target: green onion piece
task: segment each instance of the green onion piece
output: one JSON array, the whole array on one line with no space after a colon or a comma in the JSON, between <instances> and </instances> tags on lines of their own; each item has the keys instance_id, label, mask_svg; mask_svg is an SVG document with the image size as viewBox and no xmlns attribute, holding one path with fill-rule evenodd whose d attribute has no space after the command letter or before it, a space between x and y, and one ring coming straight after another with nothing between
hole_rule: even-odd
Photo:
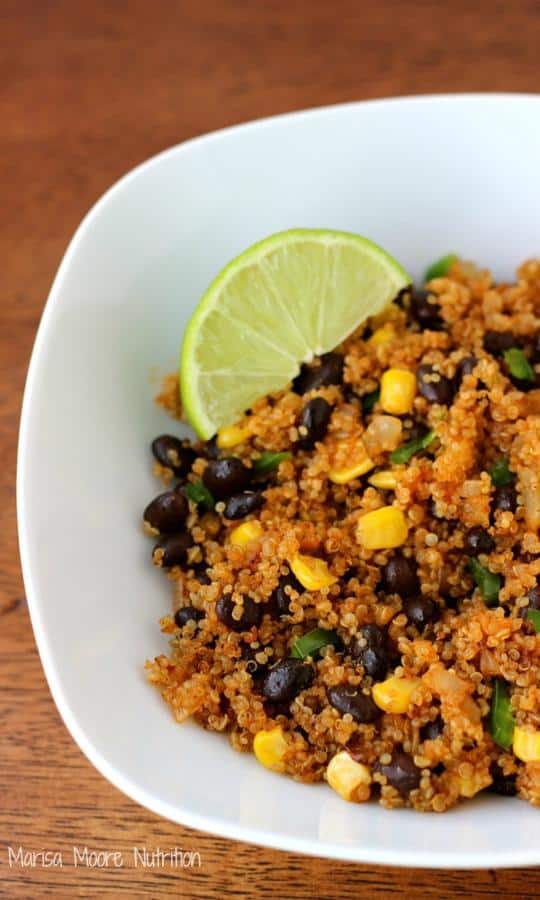
<instances>
[{"instance_id":1,"label":"green onion piece","mask_svg":"<svg viewBox=\"0 0 540 900\"><path fill-rule=\"evenodd\" d=\"M425 273L424 282L428 282L433 279L446 276L452 265L458 258L457 254L451 253L444 256L433 262L428 268Z\"/></svg>"},{"instance_id":2,"label":"green onion piece","mask_svg":"<svg viewBox=\"0 0 540 900\"><path fill-rule=\"evenodd\" d=\"M368 414L372 411L380 396L380 389L377 389L370 393L363 395L361 402L362 406L362 410L364 414Z\"/></svg>"},{"instance_id":3,"label":"green onion piece","mask_svg":"<svg viewBox=\"0 0 540 900\"><path fill-rule=\"evenodd\" d=\"M282 461L289 459L292 455L290 451L277 452L267 451L263 451L259 457L253 461L253 469L260 474L265 474L277 468Z\"/></svg>"},{"instance_id":4,"label":"green onion piece","mask_svg":"<svg viewBox=\"0 0 540 900\"><path fill-rule=\"evenodd\" d=\"M512 711L508 689L506 683L500 679L495 679L493 686L493 690L491 702L490 725L490 731L494 741L497 745L506 750L511 749L515 722Z\"/></svg>"},{"instance_id":5,"label":"green onion piece","mask_svg":"<svg viewBox=\"0 0 540 900\"><path fill-rule=\"evenodd\" d=\"M512 347L504 351L503 355L511 375L518 379L533 382L535 381L535 372L529 361L522 350L516 347Z\"/></svg>"},{"instance_id":6,"label":"green onion piece","mask_svg":"<svg viewBox=\"0 0 540 900\"><path fill-rule=\"evenodd\" d=\"M209 490L208 490L201 480L194 483L187 483L184 488L184 491L187 497L195 503L203 505L206 509L211 510L214 508L215 504L214 498Z\"/></svg>"},{"instance_id":7,"label":"green onion piece","mask_svg":"<svg viewBox=\"0 0 540 900\"><path fill-rule=\"evenodd\" d=\"M526 618L532 622L537 633L540 633L540 611L533 609L527 609Z\"/></svg>"},{"instance_id":8,"label":"green onion piece","mask_svg":"<svg viewBox=\"0 0 540 900\"><path fill-rule=\"evenodd\" d=\"M477 586L480 590L487 606L497 606L499 593L501 586L501 577L497 574L491 572L478 561L474 556L469 559L469 569Z\"/></svg>"},{"instance_id":9,"label":"green onion piece","mask_svg":"<svg viewBox=\"0 0 540 900\"><path fill-rule=\"evenodd\" d=\"M340 641L339 637L335 631L327 630L320 628L316 628L296 640L293 645L291 652L291 656L295 658L304 659L309 656L313 657L316 654L324 647L331 644L335 646L339 645Z\"/></svg>"},{"instance_id":10,"label":"green onion piece","mask_svg":"<svg viewBox=\"0 0 540 900\"><path fill-rule=\"evenodd\" d=\"M433 429L421 437L411 441L399 447L390 454L390 462L398 464L408 462L411 457L419 451L428 447L436 437L436 432Z\"/></svg>"},{"instance_id":11,"label":"green onion piece","mask_svg":"<svg viewBox=\"0 0 540 900\"><path fill-rule=\"evenodd\" d=\"M488 471L492 481L495 486L503 486L512 483L515 479L515 474L509 470L507 458L499 458Z\"/></svg>"}]
</instances>

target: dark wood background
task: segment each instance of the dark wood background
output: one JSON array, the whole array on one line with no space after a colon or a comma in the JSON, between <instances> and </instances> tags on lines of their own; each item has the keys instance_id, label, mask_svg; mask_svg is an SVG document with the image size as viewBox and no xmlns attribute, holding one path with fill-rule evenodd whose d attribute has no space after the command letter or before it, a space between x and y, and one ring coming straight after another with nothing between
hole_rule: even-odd
<instances>
[{"instance_id":1,"label":"dark wood background","mask_svg":"<svg viewBox=\"0 0 540 900\"><path fill-rule=\"evenodd\" d=\"M32 635L18 561L15 512L15 459L20 400L31 346L48 289L68 240L85 211L113 181L144 158L193 135L252 118L315 105L398 94L477 90L536 91L540 84L540 5L532 0L505 2L366 0L243 0L177 0L0 0L0 702L0 891L5 897L78 896L162 896L170 893L189 898L262 897L272 892L277 898L354 898L539 897L540 883L535 870L466 873L390 869L338 863L238 844L173 825L134 805L94 771L68 735L49 696ZM134 870L130 855L133 845L150 848L178 846L200 852L201 868ZM64 851L64 868L9 868L6 846ZM124 868L73 868L72 845L125 852Z\"/></svg>"}]
</instances>

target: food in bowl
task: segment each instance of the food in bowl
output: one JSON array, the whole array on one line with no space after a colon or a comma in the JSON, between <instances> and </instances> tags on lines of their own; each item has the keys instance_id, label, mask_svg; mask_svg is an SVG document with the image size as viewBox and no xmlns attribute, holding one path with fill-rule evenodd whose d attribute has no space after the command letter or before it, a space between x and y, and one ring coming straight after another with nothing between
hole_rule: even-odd
<instances>
[{"instance_id":1,"label":"food in bowl","mask_svg":"<svg viewBox=\"0 0 540 900\"><path fill-rule=\"evenodd\" d=\"M490 273L451 257L435 270L424 288L402 288L389 306L364 322L337 346L304 365L290 384L255 401L248 412L207 440L192 444L172 434L159 435L152 444L156 474L167 486L144 510L145 529L156 539L151 559L168 574L173 591L173 613L161 619L162 630L170 637L170 653L147 663L147 673L180 723L190 717L209 730L228 733L234 749L253 752L263 766L306 782L325 780L345 800L360 802L377 797L384 806L441 812L486 789L540 804L540 479L540 261L524 262L514 284L495 284ZM171 377L160 401L168 410L177 410L178 382Z\"/></svg>"}]
</instances>

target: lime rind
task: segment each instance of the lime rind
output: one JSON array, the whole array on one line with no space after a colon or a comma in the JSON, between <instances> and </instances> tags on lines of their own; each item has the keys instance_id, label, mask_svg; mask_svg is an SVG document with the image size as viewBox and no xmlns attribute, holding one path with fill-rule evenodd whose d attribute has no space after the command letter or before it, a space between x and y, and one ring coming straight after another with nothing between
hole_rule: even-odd
<instances>
[{"instance_id":1,"label":"lime rind","mask_svg":"<svg viewBox=\"0 0 540 900\"><path fill-rule=\"evenodd\" d=\"M312 229L295 229L275 234L253 245L229 263L214 279L200 301L187 327L181 350L180 379L183 409L199 437L207 439L223 424L228 424L243 413L258 397L282 388L298 373L300 364L335 347L369 316L379 313L411 280L402 267L383 249L368 239L347 232Z\"/></svg>"}]
</instances>

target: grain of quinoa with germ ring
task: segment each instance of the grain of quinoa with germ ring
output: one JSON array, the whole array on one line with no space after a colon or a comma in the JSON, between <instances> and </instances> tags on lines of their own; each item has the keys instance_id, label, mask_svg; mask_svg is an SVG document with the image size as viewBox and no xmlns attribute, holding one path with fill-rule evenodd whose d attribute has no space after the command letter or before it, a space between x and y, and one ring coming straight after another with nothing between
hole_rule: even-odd
<instances>
[{"instance_id":1,"label":"grain of quinoa with germ ring","mask_svg":"<svg viewBox=\"0 0 540 900\"><path fill-rule=\"evenodd\" d=\"M147 663L147 673L180 723L190 716L206 729L228 732L234 749L254 752L261 764L306 782L324 780L345 799L360 802L377 797L384 806L443 811L485 789L540 805L540 307L540 261L522 264L515 284L495 284L488 272L454 260L447 274L400 295L383 315L369 321L332 352L305 367L287 390L260 399L243 418L206 443L192 445L167 435L154 440L155 472L165 485L143 514L147 532L156 537L152 560L168 574L174 593L173 614L162 619L162 629L171 639L170 653ZM178 384L171 378L160 402L172 410Z\"/></svg>"}]
</instances>

